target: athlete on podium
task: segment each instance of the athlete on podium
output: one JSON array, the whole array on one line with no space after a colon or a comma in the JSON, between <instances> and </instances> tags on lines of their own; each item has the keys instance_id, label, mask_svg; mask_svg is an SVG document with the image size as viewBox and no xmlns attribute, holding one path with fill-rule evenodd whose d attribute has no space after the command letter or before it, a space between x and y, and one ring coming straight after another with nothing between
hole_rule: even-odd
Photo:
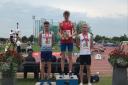
<instances>
[{"instance_id":1,"label":"athlete on podium","mask_svg":"<svg viewBox=\"0 0 128 85\"><path fill-rule=\"evenodd\" d=\"M72 74L72 62L73 64L72 58L73 44L73 37L75 33L74 27L73 23L69 20L70 14L70 12L69 11L65 11L63 14L64 18L64 22L63 20L59 25L59 35L61 39L60 45L62 57L61 60L61 77L64 77L64 65L65 61L64 63L66 54L66 48L68 50L68 54L69 64L69 76L73 75Z\"/></svg>"}]
</instances>

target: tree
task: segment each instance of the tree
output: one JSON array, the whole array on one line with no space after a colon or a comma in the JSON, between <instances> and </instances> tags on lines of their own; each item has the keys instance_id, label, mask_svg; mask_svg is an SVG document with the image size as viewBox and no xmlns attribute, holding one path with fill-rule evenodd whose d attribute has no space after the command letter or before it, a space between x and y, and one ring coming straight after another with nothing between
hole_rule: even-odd
<instances>
[{"instance_id":1,"label":"tree","mask_svg":"<svg viewBox=\"0 0 128 85\"><path fill-rule=\"evenodd\" d=\"M22 42L26 43L28 40L29 39L25 36L22 37Z\"/></svg>"},{"instance_id":2,"label":"tree","mask_svg":"<svg viewBox=\"0 0 128 85\"><path fill-rule=\"evenodd\" d=\"M120 37L120 41L128 41L128 38L126 34L124 34L124 35Z\"/></svg>"},{"instance_id":3,"label":"tree","mask_svg":"<svg viewBox=\"0 0 128 85\"><path fill-rule=\"evenodd\" d=\"M59 41L58 30L59 30L58 27L59 26L53 25L51 30L54 34L54 39L55 43L58 43Z\"/></svg>"},{"instance_id":4,"label":"tree","mask_svg":"<svg viewBox=\"0 0 128 85\"><path fill-rule=\"evenodd\" d=\"M102 36L98 35L96 35L96 37L94 39L95 42L101 41L102 40Z\"/></svg>"},{"instance_id":5,"label":"tree","mask_svg":"<svg viewBox=\"0 0 128 85\"><path fill-rule=\"evenodd\" d=\"M34 35L32 35L27 39L31 42L33 42L34 38Z\"/></svg>"}]
</instances>

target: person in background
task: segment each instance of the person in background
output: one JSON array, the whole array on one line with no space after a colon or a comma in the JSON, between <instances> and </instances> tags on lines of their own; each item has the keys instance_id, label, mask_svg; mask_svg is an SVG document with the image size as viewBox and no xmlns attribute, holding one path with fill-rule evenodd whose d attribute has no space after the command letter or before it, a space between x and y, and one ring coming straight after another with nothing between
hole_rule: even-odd
<instances>
[{"instance_id":1,"label":"person in background","mask_svg":"<svg viewBox=\"0 0 128 85\"><path fill-rule=\"evenodd\" d=\"M19 37L20 33L20 29L18 28L16 28L15 32Z\"/></svg>"},{"instance_id":2,"label":"person in background","mask_svg":"<svg viewBox=\"0 0 128 85\"><path fill-rule=\"evenodd\" d=\"M48 79L50 78L51 69L52 55L52 51L53 41L54 43L53 39L53 35L51 31L50 30L50 23L47 21L45 21L43 26L44 26L43 30L44 29L41 33L40 31L39 38L39 42L38 40L39 44L39 45L41 49L41 79L45 79L43 78ZM45 63L46 63L48 67L47 74L45 72Z\"/></svg>"},{"instance_id":3,"label":"person in background","mask_svg":"<svg viewBox=\"0 0 128 85\"><path fill-rule=\"evenodd\" d=\"M84 65L86 65L87 70L88 84L88 85L92 85L90 81L91 79L91 69L90 71L91 63L91 50L93 47L93 43L91 34L88 32L89 28L87 24L83 24L82 27L82 33L78 35L76 42L77 47L80 49L79 56L80 61L79 59L80 63L80 72L79 70L80 74L80 85L83 85L83 75Z\"/></svg>"},{"instance_id":4,"label":"person in background","mask_svg":"<svg viewBox=\"0 0 128 85\"><path fill-rule=\"evenodd\" d=\"M19 53L20 55L21 51L21 43L19 38L17 38L16 45L17 53Z\"/></svg>"},{"instance_id":5,"label":"person in background","mask_svg":"<svg viewBox=\"0 0 128 85\"><path fill-rule=\"evenodd\" d=\"M27 52L31 51L32 49L32 48L31 44L28 44L27 48Z\"/></svg>"},{"instance_id":6,"label":"person in background","mask_svg":"<svg viewBox=\"0 0 128 85\"><path fill-rule=\"evenodd\" d=\"M62 21L59 25L59 35L61 39L61 43L60 41L61 44L60 45L62 57L61 60L61 71L60 75L62 75L59 77L64 77L64 64L65 62L64 63L66 54L66 49L68 49L68 53L69 63L69 77L73 76L72 75L72 63L73 63L72 59L73 45L73 37L75 33L74 27L73 23L69 20L70 14L70 12L68 11L64 11L63 15L64 17L64 21Z\"/></svg>"},{"instance_id":7,"label":"person in background","mask_svg":"<svg viewBox=\"0 0 128 85\"><path fill-rule=\"evenodd\" d=\"M14 43L14 33L12 29L10 32L10 42L13 43Z\"/></svg>"},{"instance_id":8,"label":"person in background","mask_svg":"<svg viewBox=\"0 0 128 85\"><path fill-rule=\"evenodd\" d=\"M33 50L28 50L27 54L28 52L28 56L26 58L25 56L24 63L24 78L27 78L27 74L29 71L27 70L32 70L34 73L34 78L37 79L38 79L39 76L38 71L39 67L38 64L37 64L35 59L32 54L33 54Z\"/></svg>"}]
</instances>

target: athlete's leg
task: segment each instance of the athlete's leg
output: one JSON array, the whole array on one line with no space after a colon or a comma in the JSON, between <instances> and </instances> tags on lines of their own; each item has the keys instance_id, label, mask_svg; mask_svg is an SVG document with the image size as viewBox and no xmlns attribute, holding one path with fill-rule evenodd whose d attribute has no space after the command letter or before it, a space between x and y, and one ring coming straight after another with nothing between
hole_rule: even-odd
<instances>
[{"instance_id":1,"label":"athlete's leg","mask_svg":"<svg viewBox=\"0 0 128 85\"><path fill-rule=\"evenodd\" d=\"M73 44L72 43L67 45L68 47L68 52L69 64L69 73L73 72L72 71L72 66L73 62L72 55L73 48Z\"/></svg>"},{"instance_id":2,"label":"athlete's leg","mask_svg":"<svg viewBox=\"0 0 128 85\"><path fill-rule=\"evenodd\" d=\"M40 70L41 75L41 79L44 79L45 77L45 54L47 54L43 51L41 51L41 62L40 66L41 64L40 68L41 66L41 72Z\"/></svg>"},{"instance_id":3,"label":"athlete's leg","mask_svg":"<svg viewBox=\"0 0 128 85\"><path fill-rule=\"evenodd\" d=\"M83 75L84 65L80 65L80 72L79 70L80 76L80 83L84 84L83 83Z\"/></svg>"},{"instance_id":4,"label":"athlete's leg","mask_svg":"<svg viewBox=\"0 0 128 85\"><path fill-rule=\"evenodd\" d=\"M90 67L92 67L90 65L86 65L87 71L88 83L90 83L91 77L91 71Z\"/></svg>"},{"instance_id":5,"label":"athlete's leg","mask_svg":"<svg viewBox=\"0 0 128 85\"><path fill-rule=\"evenodd\" d=\"M61 52L61 72L64 72L65 60L65 52Z\"/></svg>"},{"instance_id":6,"label":"athlete's leg","mask_svg":"<svg viewBox=\"0 0 128 85\"><path fill-rule=\"evenodd\" d=\"M86 58L86 63L87 73L88 81L88 85L91 85L90 80L91 82L91 55L88 55Z\"/></svg>"},{"instance_id":7,"label":"athlete's leg","mask_svg":"<svg viewBox=\"0 0 128 85\"><path fill-rule=\"evenodd\" d=\"M41 74L41 79L44 79L45 77L45 71L44 70L45 64L44 60L42 63L41 61L41 72L40 70Z\"/></svg>"},{"instance_id":8,"label":"athlete's leg","mask_svg":"<svg viewBox=\"0 0 128 85\"><path fill-rule=\"evenodd\" d=\"M51 70L51 61L49 61L48 63L47 61L48 69L48 73L47 71L48 75L48 78L50 78Z\"/></svg>"},{"instance_id":9,"label":"athlete's leg","mask_svg":"<svg viewBox=\"0 0 128 85\"><path fill-rule=\"evenodd\" d=\"M47 62L48 60L47 64L48 68L47 72L48 74L48 78L50 78L51 70L52 58L52 51L48 51L47 54Z\"/></svg>"},{"instance_id":10,"label":"athlete's leg","mask_svg":"<svg viewBox=\"0 0 128 85\"><path fill-rule=\"evenodd\" d=\"M73 61L72 56L72 52L68 52L69 65L69 72L72 72L72 67Z\"/></svg>"},{"instance_id":11,"label":"athlete's leg","mask_svg":"<svg viewBox=\"0 0 128 85\"><path fill-rule=\"evenodd\" d=\"M61 72L64 72L65 60L65 54L66 48L66 44L61 44Z\"/></svg>"}]
</instances>

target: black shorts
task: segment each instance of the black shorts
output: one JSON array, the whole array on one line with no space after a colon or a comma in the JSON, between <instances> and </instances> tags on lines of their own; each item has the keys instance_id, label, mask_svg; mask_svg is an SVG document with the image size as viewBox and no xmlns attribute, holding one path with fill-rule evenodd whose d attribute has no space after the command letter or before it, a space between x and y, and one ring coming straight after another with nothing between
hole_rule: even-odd
<instances>
[{"instance_id":1,"label":"black shorts","mask_svg":"<svg viewBox=\"0 0 128 85\"><path fill-rule=\"evenodd\" d=\"M41 51L41 61L44 62L52 62L52 51Z\"/></svg>"},{"instance_id":2,"label":"black shorts","mask_svg":"<svg viewBox=\"0 0 128 85\"><path fill-rule=\"evenodd\" d=\"M79 59L80 65L91 65L91 55L80 55Z\"/></svg>"},{"instance_id":3,"label":"black shorts","mask_svg":"<svg viewBox=\"0 0 128 85\"><path fill-rule=\"evenodd\" d=\"M14 43L13 36L10 36L10 42L13 43Z\"/></svg>"},{"instance_id":4,"label":"black shorts","mask_svg":"<svg viewBox=\"0 0 128 85\"><path fill-rule=\"evenodd\" d=\"M21 51L21 47L19 46L17 46L17 53L20 53Z\"/></svg>"}]
</instances>

